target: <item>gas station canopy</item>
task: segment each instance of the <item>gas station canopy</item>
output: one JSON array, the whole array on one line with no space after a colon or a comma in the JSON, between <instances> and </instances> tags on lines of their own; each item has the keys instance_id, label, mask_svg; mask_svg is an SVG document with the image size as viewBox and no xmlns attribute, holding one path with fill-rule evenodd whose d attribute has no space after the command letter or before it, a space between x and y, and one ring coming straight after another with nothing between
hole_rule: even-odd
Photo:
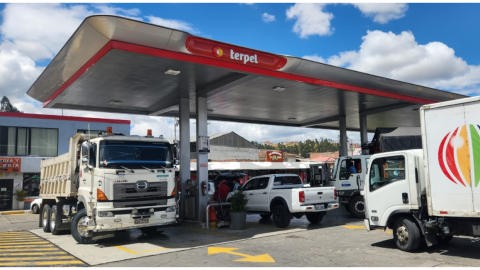
<instances>
[{"instance_id":1,"label":"gas station canopy","mask_svg":"<svg viewBox=\"0 0 480 270\"><path fill-rule=\"evenodd\" d=\"M359 116L366 115L368 131L374 131L376 127L420 126L418 109L425 104L463 98L461 95L363 73L290 56L272 54L199 37L181 31L116 16L99 15L86 18L61 50L28 91L28 95L41 102L48 108L111 112L145 115L175 117L179 116L179 98L188 98L194 101L196 96L207 97L208 119L214 120L301 127L339 129L339 116L346 116L346 130L360 130ZM190 117L196 117L196 103L190 101Z\"/></svg>"}]
</instances>

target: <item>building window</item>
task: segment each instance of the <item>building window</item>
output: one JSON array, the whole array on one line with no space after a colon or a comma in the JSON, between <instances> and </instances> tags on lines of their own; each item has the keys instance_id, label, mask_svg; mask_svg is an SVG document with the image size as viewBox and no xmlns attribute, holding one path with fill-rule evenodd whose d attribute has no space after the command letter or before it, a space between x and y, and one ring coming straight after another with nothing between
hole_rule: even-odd
<instances>
[{"instance_id":1,"label":"building window","mask_svg":"<svg viewBox=\"0 0 480 270\"><path fill-rule=\"evenodd\" d=\"M10 127L0 126L0 156L56 156L58 153L58 129L33 128L17 127Z\"/></svg>"},{"instance_id":2,"label":"building window","mask_svg":"<svg viewBox=\"0 0 480 270\"><path fill-rule=\"evenodd\" d=\"M40 173L24 173L23 176L23 190L28 192L28 196L39 196L40 177Z\"/></svg>"}]
</instances>

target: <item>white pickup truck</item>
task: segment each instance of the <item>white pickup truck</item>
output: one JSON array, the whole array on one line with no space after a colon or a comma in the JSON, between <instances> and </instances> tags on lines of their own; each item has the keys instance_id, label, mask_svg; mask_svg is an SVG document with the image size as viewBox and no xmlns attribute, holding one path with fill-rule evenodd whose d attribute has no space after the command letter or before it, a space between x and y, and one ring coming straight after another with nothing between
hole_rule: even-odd
<instances>
[{"instance_id":1,"label":"white pickup truck","mask_svg":"<svg viewBox=\"0 0 480 270\"><path fill-rule=\"evenodd\" d=\"M336 190L335 187L310 187L310 185L304 185L300 177L294 174L271 174L252 178L247 182L242 187L249 200L247 206L248 214L259 214L264 218L268 218L273 215L273 221L276 226L280 228L284 228L288 226L292 217L300 218L305 214L310 223L319 223L327 211L335 209L339 207Z\"/></svg>"}]
</instances>

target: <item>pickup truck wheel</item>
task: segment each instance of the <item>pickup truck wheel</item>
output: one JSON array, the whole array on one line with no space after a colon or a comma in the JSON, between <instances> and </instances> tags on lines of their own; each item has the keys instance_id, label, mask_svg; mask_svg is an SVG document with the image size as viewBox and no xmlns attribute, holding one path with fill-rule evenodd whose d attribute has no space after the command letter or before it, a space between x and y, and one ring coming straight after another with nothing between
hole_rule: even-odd
<instances>
[{"instance_id":1,"label":"pickup truck wheel","mask_svg":"<svg viewBox=\"0 0 480 270\"><path fill-rule=\"evenodd\" d=\"M421 238L420 230L415 223L415 221L408 217L401 217L397 219L394 225L393 236L395 242L398 248L403 251L412 252L416 250L419 246Z\"/></svg>"},{"instance_id":2,"label":"pickup truck wheel","mask_svg":"<svg viewBox=\"0 0 480 270\"><path fill-rule=\"evenodd\" d=\"M45 205L44 205L42 213L42 228L44 232L51 232L50 225L51 207L47 204Z\"/></svg>"},{"instance_id":3,"label":"pickup truck wheel","mask_svg":"<svg viewBox=\"0 0 480 270\"><path fill-rule=\"evenodd\" d=\"M95 242L92 237L90 232L87 229L88 221L91 219L87 216L86 209L82 209L76 213L73 217L71 224L71 232L72 236L78 243L83 244L92 244Z\"/></svg>"},{"instance_id":4,"label":"pickup truck wheel","mask_svg":"<svg viewBox=\"0 0 480 270\"><path fill-rule=\"evenodd\" d=\"M39 206L36 204L35 203L32 207L32 214L38 214L39 212Z\"/></svg>"},{"instance_id":5,"label":"pickup truck wheel","mask_svg":"<svg viewBox=\"0 0 480 270\"><path fill-rule=\"evenodd\" d=\"M267 219L271 217L272 215L272 213L264 213L260 214L261 218L263 218Z\"/></svg>"},{"instance_id":6,"label":"pickup truck wheel","mask_svg":"<svg viewBox=\"0 0 480 270\"><path fill-rule=\"evenodd\" d=\"M60 230L59 232L58 228L61 224L61 215L58 215L61 213L58 213L58 209L57 205L54 205L51 210L50 213L50 228L52 235L56 235L60 234Z\"/></svg>"},{"instance_id":7,"label":"pickup truck wheel","mask_svg":"<svg viewBox=\"0 0 480 270\"><path fill-rule=\"evenodd\" d=\"M290 224L291 218L291 214L287 208L285 206L281 205L278 205L274 207L273 212L273 222L276 226L280 228L284 228L288 226Z\"/></svg>"},{"instance_id":8,"label":"pickup truck wheel","mask_svg":"<svg viewBox=\"0 0 480 270\"><path fill-rule=\"evenodd\" d=\"M140 228L140 230L144 233L148 235L155 235L163 233L163 231L157 231L157 227L156 226L154 227L148 227Z\"/></svg>"},{"instance_id":9,"label":"pickup truck wheel","mask_svg":"<svg viewBox=\"0 0 480 270\"><path fill-rule=\"evenodd\" d=\"M365 216L365 206L364 201L362 196L356 196L350 201L349 206L348 204L350 214L356 218L364 218Z\"/></svg>"},{"instance_id":10,"label":"pickup truck wheel","mask_svg":"<svg viewBox=\"0 0 480 270\"><path fill-rule=\"evenodd\" d=\"M306 214L306 216L308 221L313 224L317 224L321 222L323 218L324 214L322 212L318 212L316 213L310 213Z\"/></svg>"}]
</instances>

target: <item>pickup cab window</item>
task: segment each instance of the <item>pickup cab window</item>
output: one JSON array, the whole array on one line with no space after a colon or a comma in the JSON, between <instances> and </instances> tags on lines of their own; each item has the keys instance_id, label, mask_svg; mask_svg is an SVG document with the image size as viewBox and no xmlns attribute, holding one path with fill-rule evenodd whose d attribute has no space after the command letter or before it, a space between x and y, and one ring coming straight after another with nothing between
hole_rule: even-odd
<instances>
[{"instance_id":1,"label":"pickup cab window","mask_svg":"<svg viewBox=\"0 0 480 270\"><path fill-rule=\"evenodd\" d=\"M258 178L257 181L257 188L255 189L266 189L268 185L270 177L265 177L261 178Z\"/></svg>"},{"instance_id":2,"label":"pickup cab window","mask_svg":"<svg viewBox=\"0 0 480 270\"><path fill-rule=\"evenodd\" d=\"M299 176L282 176L280 177L275 177L274 182L274 186L289 185L298 185L302 184L302 181Z\"/></svg>"},{"instance_id":3,"label":"pickup cab window","mask_svg":"<svg viewBox=\"0 0 480 270\"><path fill-rule=\"evenodd\" d=\"M244 191L249 190L254 190L255 188L255 184L257 180L258 179L254 179L249 181L243 186L243 189Z\"/></svg>"},{"instance_id":4,"label":"pickup cab window","mask_svg":"<svg viewBox=\"0 0 480 270\"><path fill-rule=\"evenodd\" d=\"M372 161L370 169L370 190L371 192L377 189L390 184L397 181L404 180L405 178L405 158L402 156L394 156L390 157L382 158L377 158Z\"/></svg>"}]
</instances>

